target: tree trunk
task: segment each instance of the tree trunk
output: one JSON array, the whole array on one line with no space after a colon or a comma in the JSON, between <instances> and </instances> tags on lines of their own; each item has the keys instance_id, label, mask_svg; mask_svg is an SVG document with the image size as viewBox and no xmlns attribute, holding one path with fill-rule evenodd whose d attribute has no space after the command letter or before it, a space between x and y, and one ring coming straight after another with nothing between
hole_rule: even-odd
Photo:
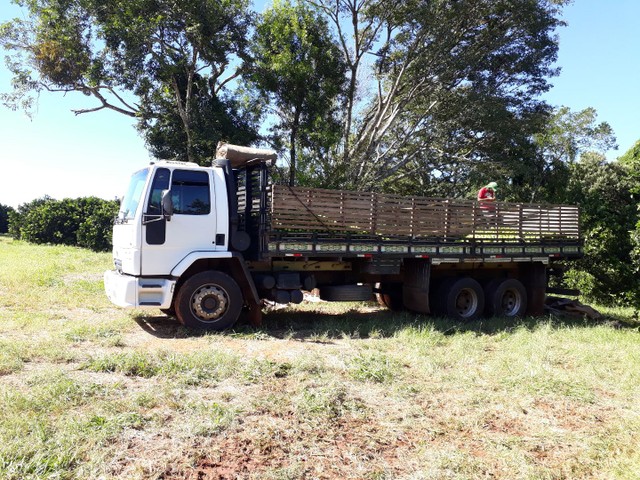
<instances>
[{"instance_id":1,"label":"tree trunk","mask_svg":"<svg viewBox=\"0 0 640 480\"><path fill-rule=\"evenodd\" d=\"M290 161L289 182L289 186L295 186L296 174L296 143L297 133L299 126L300 114L300 110L296 107L295 109L290 138Z\"/></svg>"},{"instance_id":2,"label":"tree trunk","mask_svg":"<svg viewBox=\"0 0 640 480\"><path fill-rule=\"evenodd\" d=\"M193 90L193 86L199 54L199 49L193 48L191 63L186 67L187 82L184 101L183 103L182 96L177 79L174 75L172 79L177 108L182 121L187 143L186 148L187 161L195 163L196 159L193 156L193 144L191 124L191 107Z\"/></svg>"},{"instance_id":3,"label":"tree trunk","mask_svg":"<svg viewBox=\"0 0 640 480\"><path fill-rule=\"evenodd\" d=\"M190 114L187 103L190 99L185 102L182 101L181 93L175 76L172 80L178 113L182 121L183 127L186 137L186 151L187 161L192 162L192 144Z\"/></svg>"}]
</instances>

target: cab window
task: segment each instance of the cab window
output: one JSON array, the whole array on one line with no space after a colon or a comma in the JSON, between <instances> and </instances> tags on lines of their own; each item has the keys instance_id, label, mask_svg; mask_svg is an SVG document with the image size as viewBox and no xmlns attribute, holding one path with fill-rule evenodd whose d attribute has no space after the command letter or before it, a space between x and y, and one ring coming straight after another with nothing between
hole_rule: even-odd
<instances>
[{"instance_id":1,"label":"cab window","mask_svg":"<svg viewBox=\"0 0 640 480\"><path fill-rule=\"evenodd\" d=\"M197 215L205 215L210 213L211 209L211 205L209 181L209 176L207 172L200 171L180 170L174 170L171 185L171 192L174 209L174 214Z\"/></svg>"},{"instance_id":2,"label":"cab window","mask_svg":"<svg viewBox=\"0 0 640 480\"><path fill-rule=\"evenodd\" d=\"M146 212L149 215L162 215L162 210L161 202L162 200L162 191L169 189L170 170L166 168L158 168L153 179Z\"/></svg>"}]
</instances>

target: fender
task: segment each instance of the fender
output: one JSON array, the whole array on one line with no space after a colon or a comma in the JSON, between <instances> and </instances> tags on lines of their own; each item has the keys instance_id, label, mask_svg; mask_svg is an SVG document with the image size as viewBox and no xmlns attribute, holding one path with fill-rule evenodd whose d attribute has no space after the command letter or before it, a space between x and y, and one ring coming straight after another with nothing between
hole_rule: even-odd
<instances>
[{"instance_id":1,"label":"fender","mask_svg":"<svg viewBox=\"0 0 640 480\"><path fill-rule=\"evenodd\" d=\"M236 252L206 251L195 251L184 257L171 271L171 276L178 278L182 276L188 269L192 265L198 260L219 259L233 259L231 266L234 275L244 293L246 299L251 299L251 303L259 304L259 296L251 275L245 263L242 255Z\"/></svg>"},{"instance_id":2,"label":"fender","mask_svg":"<svg viewBox=\"0 0 640 480\"><path fill-rule=\"evenodd\" d=\"M171 270L170 275L174 277L179 277L183 275L190 266L198 260L207 259L226 259L234 257L231 252L211 251L195 251L186 256Z\"/></svg>"}]
</instances>

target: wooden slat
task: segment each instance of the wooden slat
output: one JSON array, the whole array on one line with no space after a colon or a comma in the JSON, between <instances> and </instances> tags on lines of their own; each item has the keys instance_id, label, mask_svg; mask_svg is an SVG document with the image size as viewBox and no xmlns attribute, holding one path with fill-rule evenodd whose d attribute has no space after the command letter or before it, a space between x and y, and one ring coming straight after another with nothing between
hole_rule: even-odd
<instances>
[{"instance_id":1,"label":"wooden slat","mask_svg":"<svg viewBox=\"0 0 640 480\"><path fill-rule=\"evenodd\" d=\"M566 238L577 239L579 235L578 207L559 205L549 206L498 202L491 208L483 207L474 201L391 195L366 192L356 192L280 186L273 186L271 202L272 229L287 231L312 231L328 233L349 233L361 235L390 236L407 236L418 239L422 237L468 237L492 235L496 238L512 236L525 236L529 238Z\"/></svg>"}]
</instances>

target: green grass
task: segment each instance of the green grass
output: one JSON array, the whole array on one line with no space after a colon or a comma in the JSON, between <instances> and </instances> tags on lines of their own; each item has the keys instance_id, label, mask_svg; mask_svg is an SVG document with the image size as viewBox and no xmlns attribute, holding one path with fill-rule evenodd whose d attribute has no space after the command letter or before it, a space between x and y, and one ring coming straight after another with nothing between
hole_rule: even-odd
<instances>
[{"instance_id":1,"label":"green grass","mask_svg":"<svg viewBox=\"0 0 640 480\"><path fill-rule=\"evenodd\" d=\"M215 351L180 354L162 351L155 353L136 351L131 351L103 355L91 358L80 367L94 372L115 373L120 373L128 376L145 378L160 377L174 380L189 385L213 384L229 377L238 369L238 358L234 355L220 353Z\"/></svg>"},{"instance_id":2,"label":"green grass","mask_svg":"<svg viewBox=\"0 0 640 480\"><path fill-rule=\"evenodd\" d=\"M311 303L267 313L262 328L243 326L221 334L193 334L157 312L125 311L111 305L102 292L101 271L110 267L110 256L67 247L34 246L0 237L0 456L0 479L216 478L265 479L333 478L348 479L444 478L449 479L640 479L640 335L636 313L627 309L602 309L606 319L600 322L552 318L495 319L463 324L405 313L390 313L368 303L339 304Z\"/></svg>"}]
</instances>

